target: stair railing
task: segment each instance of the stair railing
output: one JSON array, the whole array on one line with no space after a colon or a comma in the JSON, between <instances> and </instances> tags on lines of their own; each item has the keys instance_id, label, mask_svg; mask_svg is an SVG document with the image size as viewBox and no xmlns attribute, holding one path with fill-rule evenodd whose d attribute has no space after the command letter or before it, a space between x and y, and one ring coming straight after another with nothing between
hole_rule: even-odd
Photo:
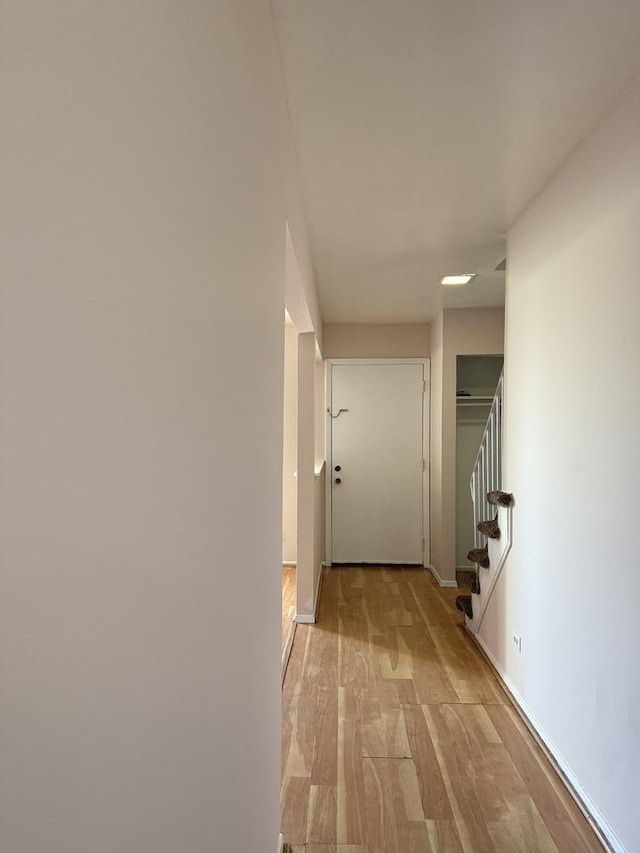
<instances>
[{"instance_id":1,"label":"stair railing","mask_svg":"<svg viewBox=\"0 0 640 853\"><path fill-rule=\"evenodd\" d=\"M486 496L489 491L501 490L502 486L502 418L503 396L503 374L501 373L478 452L470 481L470 485L474 514L474 540L476 548L483 546L483 536L477 530L477 525L480 521L487 520L492 508L487 505Z\"/></svg>"}]
</instances>

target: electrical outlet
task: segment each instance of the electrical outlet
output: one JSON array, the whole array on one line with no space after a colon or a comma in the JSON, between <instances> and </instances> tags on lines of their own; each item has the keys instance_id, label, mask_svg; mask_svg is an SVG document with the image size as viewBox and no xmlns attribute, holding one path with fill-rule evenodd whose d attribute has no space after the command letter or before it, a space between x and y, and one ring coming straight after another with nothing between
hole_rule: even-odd
<instances>
[{"instance_id":1,"label":"electrical outlet","mask_svg":"<svg viewBox=\"0 0 640 853\"><path fill-rule=\"evenodd\" d=\"M518 653L521 653L522 649L522 641L520 635L514 631L512 635L512 641L514 646Z\"/></svg>"}]
</instances>

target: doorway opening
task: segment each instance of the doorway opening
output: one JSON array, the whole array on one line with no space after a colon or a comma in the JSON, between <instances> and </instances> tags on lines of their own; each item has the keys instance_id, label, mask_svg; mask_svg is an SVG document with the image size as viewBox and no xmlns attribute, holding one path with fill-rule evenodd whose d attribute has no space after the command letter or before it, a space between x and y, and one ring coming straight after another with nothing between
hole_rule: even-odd
<instances>
[{"instance_id":1,"label":"doorway opening","mask_svg":"<svg viewBox=\"0 0 640 853\"><path fill-rule=\"evenodd\" d=\"M297 439L298 409L297 396L298 368L297 364L298 334L288 313L285 308L284 337L284 395L283 418L283 518L282 541L282 648L283 670L290 651L295 630L296 602L297 526Z\"/></svg>"}]
</instances>

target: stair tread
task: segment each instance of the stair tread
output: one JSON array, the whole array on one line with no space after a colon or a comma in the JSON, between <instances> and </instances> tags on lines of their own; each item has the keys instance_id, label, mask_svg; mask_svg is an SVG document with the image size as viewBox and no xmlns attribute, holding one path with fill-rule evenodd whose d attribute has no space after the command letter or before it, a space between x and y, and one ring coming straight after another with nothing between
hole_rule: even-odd
<instances>
[{"instance_id":1,"label":"stair tread","mask_svg":"<svg viewBox=\"0 0 640 853\"><path fill-rule=\"evenodd\" d=\"M456 608L466 616L471 619L473 618L473 610L472 599L471 595L458 595L456 598Z\"/></svg>"},{"instance_id":2,"label":"stair tread","mask_svg":"<svg viewBox=\"0 0 640 853\"><path fill-rule=\"evenodd\" d=\"M501 532L496 518L482 521L477 524L477 530L482 534L494 539L500 539Z\"/></svg>"},{"instance_id":3,"label":"stair tread","mask_svg":"<svg viewBox=\"0 0 640 853\"><path fill-rule=\"evenodd\" d=\"M490 564L488 552L488 545L483 548L475 548L468 552L467 557L470 561L479 565L485 568L489 568Z\"/></svg>"},{"instance_id":4,"label":"stair tread","mask_svg":"<svg viewBox=\"0 0 640 853\"><path fill-rule=\"evenodd\" d=\"M513 494L498 490L487 492L487 501L490 505L507 507L512 505L513 499Z\"/></svg>"}]
</instances>

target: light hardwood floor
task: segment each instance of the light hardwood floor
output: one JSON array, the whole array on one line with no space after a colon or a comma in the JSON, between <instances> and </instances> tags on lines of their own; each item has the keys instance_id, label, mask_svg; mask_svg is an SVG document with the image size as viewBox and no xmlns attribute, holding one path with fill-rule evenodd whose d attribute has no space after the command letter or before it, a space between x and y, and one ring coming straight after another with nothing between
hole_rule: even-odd
<instances>
[{"instance_id":1,"label":"light hardwood floor","mask_svg":"<svg viewBox=\"0 0 640 853\"><path fill-rule=\"evenodd\" d=\"M603 848L509 701L494 674L465 631L454 605L456 590L440 590L428 572L420 569L341 568L325 570L319 622L297 628L283 690L282 787L282 832L293 853L515 853L595 853Z\"/></svg>"}]
</instances>

